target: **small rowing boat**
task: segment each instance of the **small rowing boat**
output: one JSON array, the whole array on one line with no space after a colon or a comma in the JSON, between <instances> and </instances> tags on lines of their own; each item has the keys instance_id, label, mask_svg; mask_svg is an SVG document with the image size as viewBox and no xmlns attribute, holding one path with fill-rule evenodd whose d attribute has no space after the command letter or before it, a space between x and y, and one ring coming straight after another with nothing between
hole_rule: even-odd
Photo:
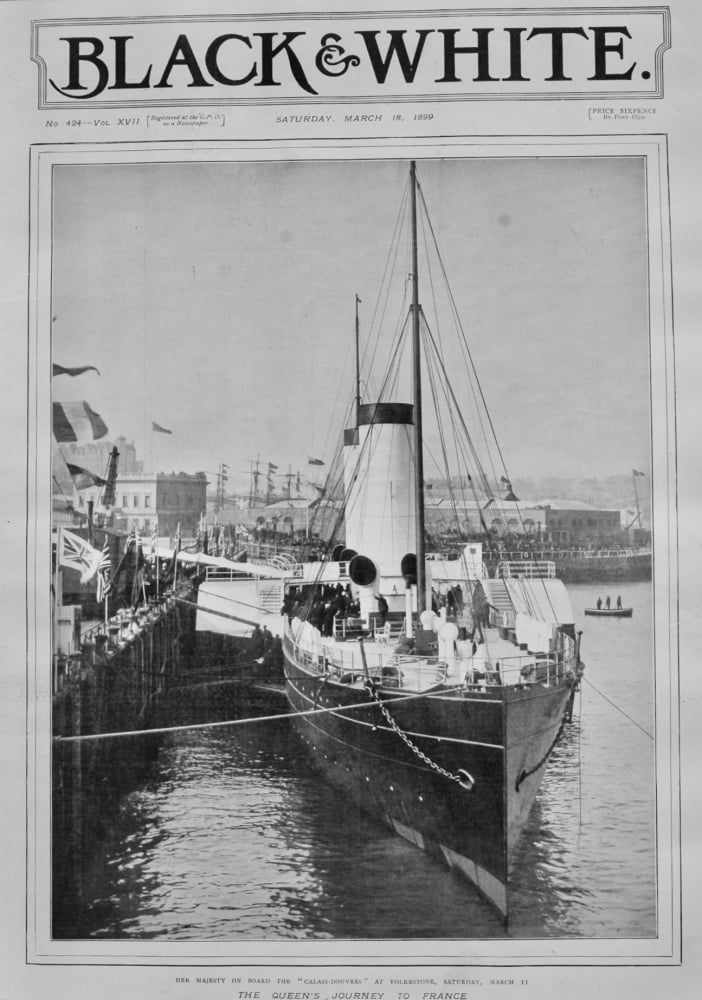
<instances>
[{"instance_id":1,"label":"small rowing boat","mask_svg":"<svg viewBox=\"0 0 702 1000\"><path fill-rule=\"evenodd\" d=\"M587 616L607 617L620 618L630 618L633 614L633 608L630 607L626 608L612 608L608 609L604 608L586 608L583 613Z\"/></svg>"}]
</instances>

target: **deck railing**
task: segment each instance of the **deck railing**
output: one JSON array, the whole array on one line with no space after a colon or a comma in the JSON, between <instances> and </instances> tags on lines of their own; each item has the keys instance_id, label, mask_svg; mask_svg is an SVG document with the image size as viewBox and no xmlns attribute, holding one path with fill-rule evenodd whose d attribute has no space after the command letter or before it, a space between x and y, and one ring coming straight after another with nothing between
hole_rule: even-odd
<instances>
[{"instance_id":1,"label":"deck railing","mask_svg":"<svg viewBox=\"0 0 702 1000\"><path fill-rule=\"evenodd\" d=\"M505 579L524 578L530 579L537 578L555 579L556 574L555 563L549 560L534 560L530 558L504 560L498 563L495 572L495 576ZM524 554L525 558L529 556L528 552Z\"/></svg>"},{"instance_id":2,"label":"deck railing","mask_svg":"<svg viewBox=\"0 0 702 1000\"><path fill-rule=\"evenodd\" d=\"M651 555L651 547L631 548L588 549L576 548L564 548L544 546L533 546L527 549L504 550L500 552L484 552L484 558L491 560L497 559L501 562L519 562L523 559L528 559L533 561L586 559L621 558Z\"/></svg>"},{"instance_id":3,"label":"deck railing","mask_svg":"<svg viewBox=\"0 0 702 1000\"><path fill-rule=\"evenodd\" d=\"M350 684L365 681L369 677L383 686L405 688L414 692L445 684L469 690L480 690L490 687L528 686L534 684L551 685L560 681L574 672L576 665L575 651L571 644L567 644L550 655L536 654L521 651L512 656L503 656L491 663L482 655L467 658L428 656L398 653L393 651L361 650L360 644L348 643L333 647L320 645L314 648L304 646L296 642L290 630L286 629L284 644L289 656L301 667L321 676L326 675Z\"/></svg>"}]
</instances>

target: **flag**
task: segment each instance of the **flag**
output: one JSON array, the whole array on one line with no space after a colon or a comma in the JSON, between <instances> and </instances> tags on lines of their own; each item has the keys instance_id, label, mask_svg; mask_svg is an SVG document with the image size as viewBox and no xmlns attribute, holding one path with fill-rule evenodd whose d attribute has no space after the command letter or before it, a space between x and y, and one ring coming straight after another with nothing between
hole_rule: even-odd
<instances>
[{"instance_id":1,"label":"flag","mask_svg":"<svg viewBox=\"0 0 702 1000\"><path fill-rule=\"evenodd\" d=\"M511 488L511 482L506 477L502 476L500 478L500 482L504 483L505 484L509 487Z\"/></svg>"},{"instance_id":2,"label":"flag","mask_svg":"<svg viewBox=\"0 0 702 1000\"><path fill-rule=\"evenodd\" d=\"M169 575L171 581L175 582L176 576L177 557L181 547L180 522L178 522L176 532L172 556L172 560Z\"/></svg>"},{"instance_id":3,"label":"flag","mask_svg":"<svg viewBox=\"0 0 702 1000\"><path fill-rule=\"evenodd\" d=\"M97 569L97 601L102 602L110 592L111 586L110 574L111 570L111 564L108 540L106 536Z\"/></svg>"},{"instance_id":4,"label":"flag","mask_svg":"<svg viewBox=\"0 0 702 1000\"><path fill-rule=\"evenodd\" d=\"M275 464L270 462L269 461L268 466L269 473L278 470L278 466Z\"/></svg>"},{"instance_id":5,"label":"flag","mask_svg":"<svg viewBox=\"0 0 702 1000\"><path fill-rule=\"evenodd\" d=\"M125 543L124 549L115 570L110 574L110 593L113 593L126 590L126 586L122 586L122 575L126 575L127 561L131 551L131 547L134 540L134 530L133 528Z\"/></svg>"},{"instance_id":6,"label":"flag","mask_svg":"<svg viewBox=\"0 0 702 1000\"><path fill-rule=\"evenodd\" d=\"M156 551L158 540L158 520L156 520L152 531L151 540L151 554L153 555Z\"/></svg>"},{"instance_id":7,"label":"flag","mask_svg":"<svg viewBox=\"0 0 702 1000\"><path fill-rule=\"evenodd\" d=\"M326 463L318 458L308 457L308 465L322 466Z\"/></svg>"},{"instance_id":8,"label":"flag","mask_svg":"<svg viewBox=\"0 0 702 1000\"><path fill-rule=\"evenodd\" d=\"M77 490L83 490L93 486L107 486L107 481L84 468L67 462L66 464Z\"/></svg>"},{"instance_id":9,"label":"flag","mask_svg":"<svg viewBox=\"0 0 702 1000\"><path fill-rule=\"evenodd\" d=\"M97 572L101 557L101 553L78 535L65 529L60 529L59 542L59 554L58 561L59 565L79 571L81 575L80 582L84 583L90 580Z\"/></svg>"},{"instance_id":10,"label":"flag","mask_svg":"<svg viewBox=\"0 0 702 1000\"><path fill-rule=\"evenodd\" d=\"M165 434L172 434L171 430L164 427L152 420L152 431Z\"/></svg>"},{"instance_id":11,"label":"flag","mask_svg":"<svg viewBox=\"0 0 702 1000\"><path fill-rule=\"evenodd\" d=\"M131 581L131 605L134 609L139 603L142 596L144 580L144 558L142 549L140 528L137 524L135 531L135 547L132 578Z\"/></svg>"},{"instance_id":12,"label":"flag","mask_svg":"<svg viewBox=\"0 0 702 1000\"><path fill-rule=\"evenodd\" d=\"M62 443L99 439L108 433L108 429L101 417L84 401L63 402L53 402L53 426L54 436L57 442Z\"/></svg>"},{"instance_id":13,"label":"flag","mask_svg":"<svg viewBox=\"0 0 702 1000\"><path fill-rule=\"evenodd\" d=\"M87 371L95 371L99 376L100 372L94 365L88 365L76 367L67 367L54 363L52 367L52 375L55 376L63 374L75 377Z\"/></svg>"},{"instance_id":14,"label":"flag","mask_svg":"<svg viewBox=\"0 0 702 1000\"><path fill-rule=\"evenodd\" d=\"M644 476L645 474L646 473L633 469L632 471L634 476Z\"/></svg>"}]
</instances>

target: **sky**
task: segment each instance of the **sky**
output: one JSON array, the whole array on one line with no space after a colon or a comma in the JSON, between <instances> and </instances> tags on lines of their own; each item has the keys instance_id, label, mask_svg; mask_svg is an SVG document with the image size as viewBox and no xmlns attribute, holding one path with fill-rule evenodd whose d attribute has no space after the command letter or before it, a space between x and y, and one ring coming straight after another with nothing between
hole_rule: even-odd
<instances>
[{"instance_id":1,"label":"sky","mask_svg":"<svg viewBox=\"0 0 702 1000\"><path fill-rule=\"evenodd\" d=\"M251 460L309 473L308 457L330 460L343 427L344 405L353 389L354 295L359 294L361 338L368 330L408 173L407 160L211 162L200 161L111 164L64 164L54 167L52 250L52 357L61 365L95 364L101 373L53 379L54 400L85 398L107 423L111 437L132 439L148 470L216 473L221 462L230 466L230 486L246 491ZM633 157L429 158L417 164L420 182L509 476L603 476L649 468L650 439L644 162ZM151 434L152 420L172 430L172 435Z\"/></svg>"}]
</instances>

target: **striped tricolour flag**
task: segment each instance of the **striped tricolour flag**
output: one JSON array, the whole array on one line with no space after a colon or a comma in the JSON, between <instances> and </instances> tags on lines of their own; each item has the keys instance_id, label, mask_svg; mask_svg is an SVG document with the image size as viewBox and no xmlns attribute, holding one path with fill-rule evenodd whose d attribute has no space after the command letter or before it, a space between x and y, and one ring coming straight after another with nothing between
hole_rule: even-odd
<instances>
[{"instance_id":1,"label":"striped tricolour flag","mask_svg":"<svg viewBox=\"0 0 702 1000\"><path fill-rule=\"evenodd\" d=\"M55 440L60 443L92 440L102 438L108 433L108 429L101 417L85 401L53 402L53 428Z\"/></svg>"}]
</instances>

